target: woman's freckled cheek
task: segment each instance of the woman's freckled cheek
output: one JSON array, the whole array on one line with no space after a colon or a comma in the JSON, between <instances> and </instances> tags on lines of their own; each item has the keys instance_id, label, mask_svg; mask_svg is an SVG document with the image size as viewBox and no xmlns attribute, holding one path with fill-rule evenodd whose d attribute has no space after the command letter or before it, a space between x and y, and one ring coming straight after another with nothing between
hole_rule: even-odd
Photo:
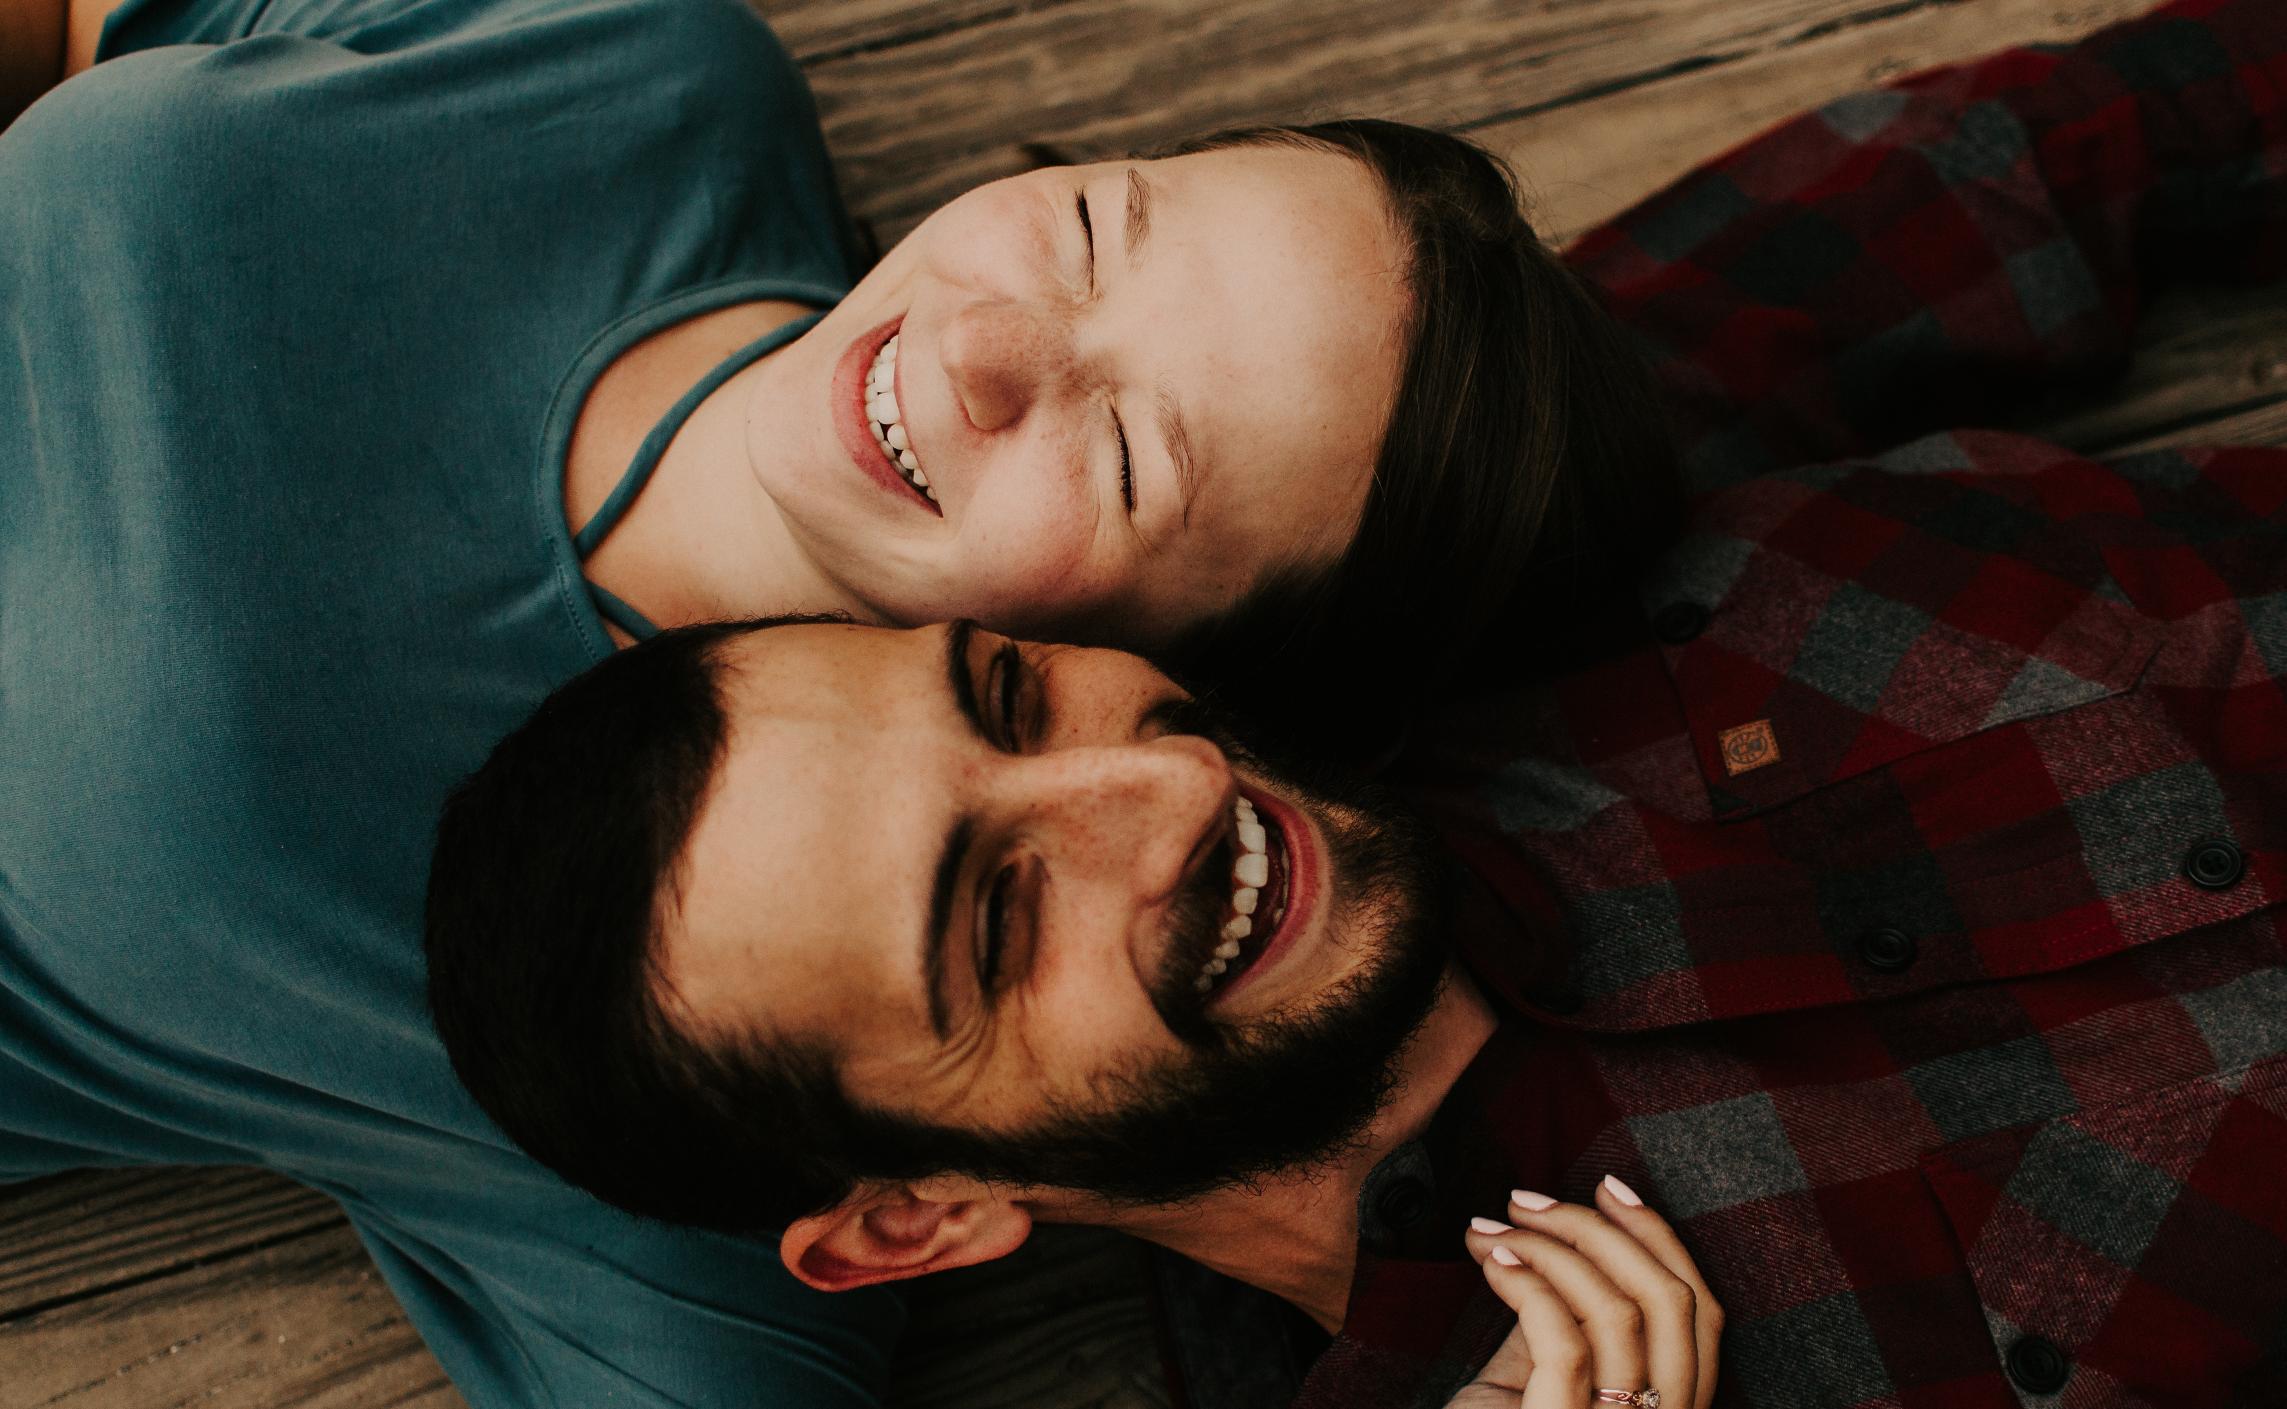
<instances>
[{"instance_id":1,"label":"woman's freckled cheek","mask_svg":"<svg viewBox=\"0 0 2287 1409\"><path fill-rule=\"evenodd\" d=\"M1037 515L1024 522L979 523L971 533L966 557L973 567L973 594L994 604L1004 619L1039 619L1053 613L1045 610L1076 605L1076 598L1095 595L1094 584L1084 573L1095 538L1092 514L1065 512L1051 516Z\"/></svg>"}]
</instances>

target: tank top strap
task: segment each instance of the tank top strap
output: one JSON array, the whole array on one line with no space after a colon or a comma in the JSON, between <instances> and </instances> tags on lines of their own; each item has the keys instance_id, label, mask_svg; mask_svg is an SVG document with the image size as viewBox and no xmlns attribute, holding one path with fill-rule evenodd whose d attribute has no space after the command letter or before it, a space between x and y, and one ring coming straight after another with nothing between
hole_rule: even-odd
<instances>
[{"instance_id":1,"label":"tank top strap","mask_svg":"<svg viewBox=\"0 0 2287 1409\"><path fill-rule=\"evenodd\" d=\"M594 515L582 526L572 541L581 560L588 558L618 524L651 477L670 442L699 405L732 376L804 333L823 316L823 312L804 315L781 325L732 353L682 396L653 427L638 448L627 470ZM590 582L588 586L600 614L640 640L656 633L657 628L619 598ZM639 632L630 622L642 623Z\"/></svg>"},{"instance_id":2,"label":"tank top strap","mask_svg":"<svg viewBox=\"0 0 2287 1409\"><path fill-rule=\"evenodd\" d=\"M586 589L599 616L620 629L637 642L648 640L659 633L659 627L623 599L591 580L586 582Z\"/></svg>"}]
</instances>

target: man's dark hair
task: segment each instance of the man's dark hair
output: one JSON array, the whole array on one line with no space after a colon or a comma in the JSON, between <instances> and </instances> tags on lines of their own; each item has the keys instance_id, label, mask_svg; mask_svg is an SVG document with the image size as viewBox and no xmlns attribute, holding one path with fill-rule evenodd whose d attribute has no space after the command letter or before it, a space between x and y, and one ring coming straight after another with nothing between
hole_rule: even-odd
<instances>
[{"instance_id":1,"label":"man's dark hair","mask_svg":"<svg viewBox=\"0 0 2287 1409\"><path fill-rule=\"evenodd\" d=\"M729 729L720 686L727 644L749 630L816 617L687 627L617 654L552 695L447 802L434 851L425 927L430 1011L462 1083L503 1130L533 1157L612 1204L661 1219L752 1231L834 1203L851 1188L828 1135L843 1123L828 1060L809 1051L753 1052L726 1078L737 1052L712 1050L691 1039L659 1006L660 906L672 903L678 863L724 749Z\"/></svg>"},{"instance_id":2,"label":"man's dark hair","mask_svg":"<svg viewBox=\"0 0 2287 1409\"><path fill-rule=\"evenodd\" d=\"M1499 159L1463 138L1395 122L1357 118L1309 125L1237 128L1149 153L1167 157L1248 145L1279 145L1348 154L1376 176L1409 249L1410 311L1401 379L1356 538L1331 571L1274 577L1232 612L1189 633L1164 653L1178 672L1215 685L1226 702L1249 714L1295 698L1342 701L1342 710L1279 711L1283 729L1321 728L1317 742L1354 750L1446 689L1492 669L1510 674L1527 651L1558 655L1565 626L1631 580L1669 545L1682 519L1682 492L1667 420L1646 359L1585 283L1542 243L1523 212L1513 173Z\"/></svg>"}]
</instances>

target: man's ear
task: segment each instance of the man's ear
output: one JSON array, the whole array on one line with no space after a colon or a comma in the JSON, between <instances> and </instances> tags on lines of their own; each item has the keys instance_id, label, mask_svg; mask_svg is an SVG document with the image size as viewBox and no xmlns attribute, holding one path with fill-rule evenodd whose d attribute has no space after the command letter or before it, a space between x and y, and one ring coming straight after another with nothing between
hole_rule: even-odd
<instances>
[{"instance_id":1,"label":"man's ear","mask_svg":"<svg viewBox=\"0 0 2287 1409\"><path fill-rule=\"evenodd\" d=\"M1034 1220L1027 1207L983 1184L967 1180L935 1179L859 1190L834 1208L794 1221L781 1237L781 1261L801 1282L823 1291L842 1291L990 1261L1016 1250L1028 1237Z\"/></svg>"}]
</instances>

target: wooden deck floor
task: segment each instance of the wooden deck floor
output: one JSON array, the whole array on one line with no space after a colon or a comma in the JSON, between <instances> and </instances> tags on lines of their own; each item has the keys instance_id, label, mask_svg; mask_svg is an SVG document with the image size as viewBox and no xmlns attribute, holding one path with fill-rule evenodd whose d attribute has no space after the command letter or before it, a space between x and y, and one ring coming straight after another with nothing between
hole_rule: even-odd
<instances>
[{"instance_id":1,"label":"wooden deck floor","mask_svg":"<svg viewBox=\"0 0 2287 1409\"><path fill-rule=\"evenodd\" d=\"M851 203L889 242L952 193L1036 163L1040 148L1069 157L1123 152L1228 122L1376 113L1459 128L1512 158L1528 181L1544 231L1575 233L1772 120L1890 76L2019 41L2064 39L2148 7L2142 0L819 0L767 0L764 6L811 76ZM71 1176L0 1190L0 1409L452 1409L462 1403L419 1343L337 1212L324 1198L259 1172L158 1170ZM1140 1409L1163 1404L1136 1248L1117 1239L1052 1229L1009 1264L924 1283L895 1401L935 1409ZM2160 306L2129 384L2080 406L2050 409L2033 425L2088 450L2190 440L2287 443L2287 292L2262 298L2178 296Z\"/></svg>"}]
</instances>

